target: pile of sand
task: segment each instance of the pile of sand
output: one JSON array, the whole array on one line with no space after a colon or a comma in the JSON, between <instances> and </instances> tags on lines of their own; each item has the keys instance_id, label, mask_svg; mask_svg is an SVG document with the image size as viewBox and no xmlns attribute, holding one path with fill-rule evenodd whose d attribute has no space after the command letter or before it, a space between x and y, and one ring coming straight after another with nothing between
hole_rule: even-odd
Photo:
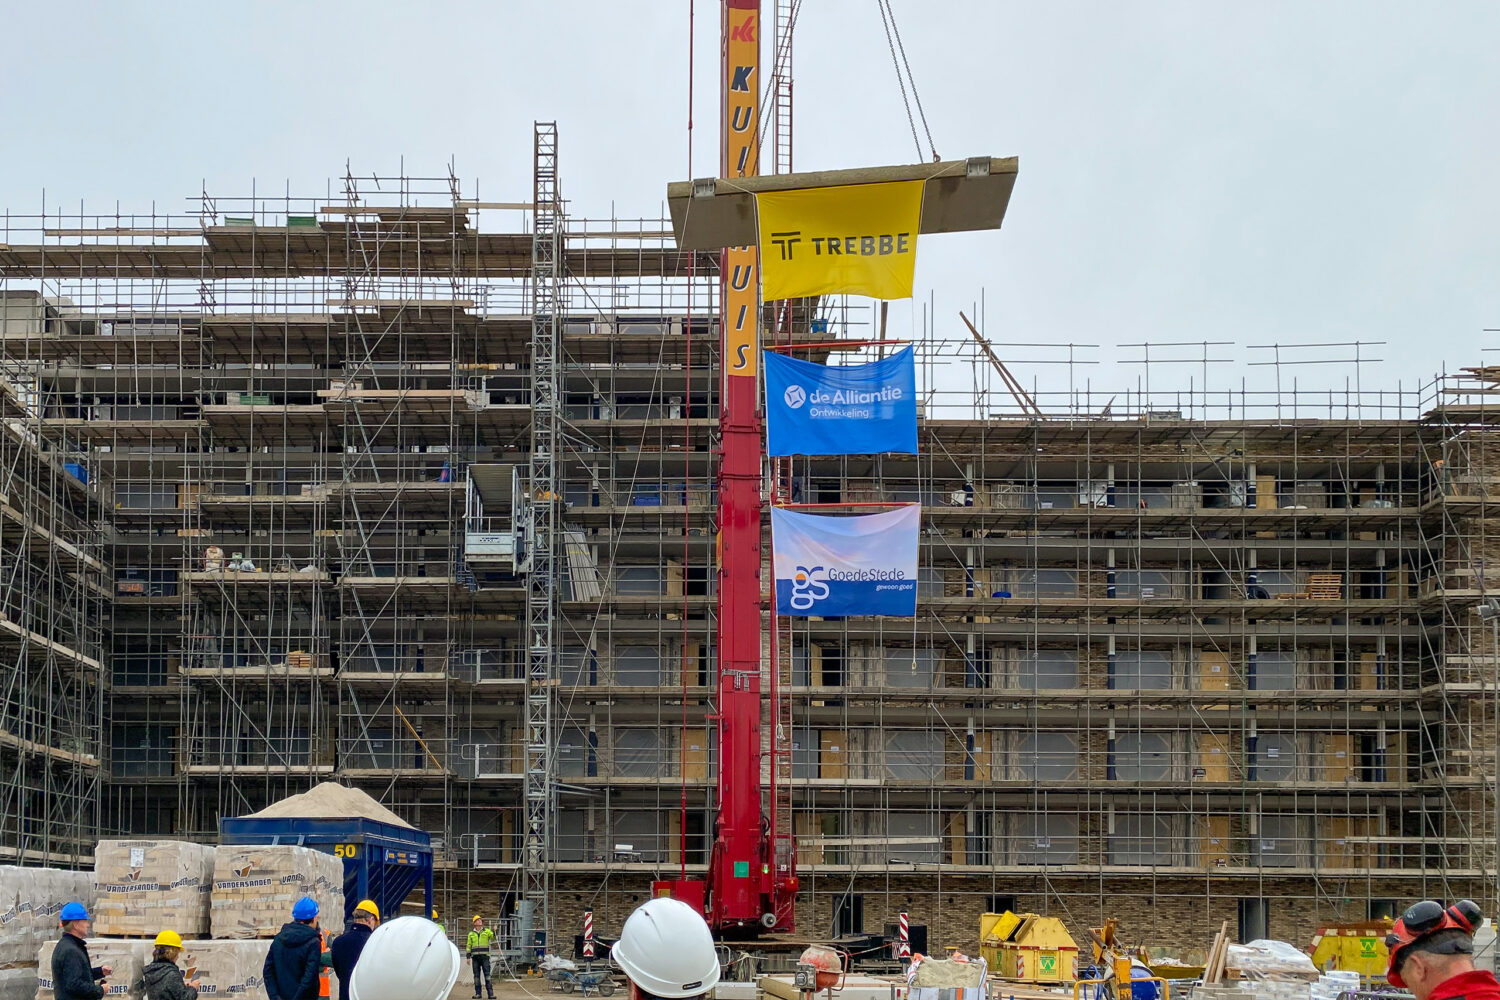
<instances>
[{"instance_id":1,"label":"pile of sand","mask_svg":"<svg viewBox=\"0 0 1500 1000\"><path fill-rule=\"evenodd\" d=\"M324 782L304 793L292 795L250 815L255 818L307 818L312 819L365 818L410 829L414 828L361 790L341 785L336 782Z\"/></svg>"}]
</instances>

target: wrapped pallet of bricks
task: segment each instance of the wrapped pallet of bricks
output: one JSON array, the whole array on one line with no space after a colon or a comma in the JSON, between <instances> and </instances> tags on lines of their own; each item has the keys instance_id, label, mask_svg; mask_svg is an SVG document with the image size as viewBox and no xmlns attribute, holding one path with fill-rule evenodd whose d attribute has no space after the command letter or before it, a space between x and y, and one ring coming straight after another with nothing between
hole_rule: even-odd
<instances>
[{"instance_id":1,"label":"wrapped pallet of bricks","mask_svg":"<svg viewBox=\"0 0 1500 1000\"><path fill-rule=\"evenodd\" d=\"M25 967L0 969L0 1000L31 1000L37 993L38 979L35 960Z\"/></svg>"},{"instance_id":2,"label":"wrapped pallet of bricks","mask_svg":"<svg viewBox=\"0 0 1500 1000\"><path fill-rule=\"evenodd\" d=\"M35 923L31 916L34 903L34 884L30 869L0 865L0 1000L27 1000L36 990L36 954L40 943L35 934Z\"/></svg>"},{"instance_id":3,"label":"wrapped pallet of bricks","mask_svg":"<svg viewBox=\"0 0 1500 1000\"><path fill-rule=\"evenodd\" d=\"M292 906L299 897L307 895L319 902L319 925L333 935L343 931L343 861L329 854L291 845L229 845L216 848L214 888L211 905L212 936L216 938L241 938L272 937L290 917Z\"/></svg>"},{"instance_id":4,"label":"wrapped pallet of bricks","mask_svg":"<svg viewBox=\"0 0 1500 1000\"><path fill-rule=\"evenodd\" d=\"M59 920L61 909L69 902L80 902L90 914L94 914L96 899L93 872L51 869L31 869L34 889L31 914L32 935L35 943L32 949L33 961L37 950L43 943L59 936Z\"/></svg>"},{"instance_id":5,"label":"wrapped pallet of bricks","mask_svg":"<svg viewBox=\"0 0 1500 1000\"><path fill-rule=\"evenodd\" d=\"M112 971L106 982L106 996L134 1000L144 1000L142 970L151 959L153 944L148 940L109 940L90 938L87 943L90 961L95 966L110 966ZM43 944L38 954L38 968L34 985L36 1000L54 1000L54 987L51 969L51 959L57 943L55 938Z\"/></svg>"},{"instance_id":6,"label":"wrapped pallet of bricks","mask_svg":"<svg viewBox=\"0 0 1500 1000\"><path fill-rule=\"evenodd\" d=\"M64 903L77 901L91 908L94 902L91 874L58 869L0 866L0 1000L29 1000L37 990L37 956L40 948L59 934L58 916Z\"/></svg>"},{"instance_id":7,"label":"wrapped pallet of bricks","mask_svg":"<svg viewBox=\"0 0 1500 1000\"><path fill-rule=\"evenodd\" d=\"M95 854L96 899L93 932L102 936L153 938L162 929L172 928L184 937L208 937L214 858L214 848L190 842L159 840L105 840L98 843Z\"/></svg>"},{"instance_id":8,"label":"wrapped pallet of bricks","mask_svg":"<svg viewBox=\"0 0 1500 1000\"><path fill-rule=\"evenodd\" d=\"M24 965L34 966L40 941L35 934L35 921L32 916L35 905L36 885L33 869L13 866L0 866L0 970L14 969Z\"/></svg>"},{"instance_id":9,"label":"wrapped pallet of bricks","mask_svg":"<svg viewBox=\"0 0 1500 1000\"><path fill-rule=\"evenodd\" d=\"M211 937L225 939L272 938L289 919L295 901L306 894L319 904L319 925L332 936L342 932L344 916L343 861L335 856L304 847L288 845L227 845L216 848L211 913Z\"/></svg>"},{"instance_id":10,"label":"wrapped pallet of bricks","mask_svg":"<svg viewBox=\"0 0 1500 1000\"><path fill-rule=\"evenodd\" d=\"M200 998L227 996L240 1000L267 1000L263 977L263 969L271 941L267 939L253 940L186 940L177 964L183 968L185 981L197 979Z\"/></svg>"}]
</instances>

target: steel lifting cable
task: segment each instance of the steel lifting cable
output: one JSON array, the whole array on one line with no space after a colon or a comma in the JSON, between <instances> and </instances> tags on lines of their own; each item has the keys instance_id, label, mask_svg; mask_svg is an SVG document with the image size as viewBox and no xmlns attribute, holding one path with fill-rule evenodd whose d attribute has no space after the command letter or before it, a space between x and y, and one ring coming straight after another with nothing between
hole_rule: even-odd
<instances>
[{"instance_id":1,"label":"steel lifting cable","mask_svg":"<svg viewBox=\"0 0 1500 1000\"><path fill-rule=\"evenodd\" d=\"M894 12L890 5L890 0L879 0L883 5L889 18L889 33L894 35L896 47L900 53L900 62L910 83L912 98L915 102L933 161L937 162L940 158L935 148L930 128L927 121L914 76L909 65ZM910 109L908 105L907 112L910 120ZM919 156L921 151L919 143L918 148ZM901 71L898 66L898 76Z\"/></svg>"},{"instance_id":2,"label":"steel lifting cable","mask_svg":"<svg viewBox=\"0 0 1500 1000\"><path fill-rule=\"evenodd\" d=\"M918 158L922 158L923 154L909 100L907 94L906 79L897 55L893 38L890 14L886 0L877 0L877 6L880 13L894 67L897 73L898 83Z\"/></svg>"}]
</instances>

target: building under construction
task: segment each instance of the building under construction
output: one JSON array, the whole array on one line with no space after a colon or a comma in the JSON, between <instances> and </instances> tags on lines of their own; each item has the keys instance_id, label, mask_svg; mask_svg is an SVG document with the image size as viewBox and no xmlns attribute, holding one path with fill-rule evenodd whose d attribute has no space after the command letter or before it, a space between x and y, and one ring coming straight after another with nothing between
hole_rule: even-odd
<instances>
[{"instance_id":1,"label":"building under construction","mask_svg":"<svg viewBox=\"0 0 1500 1000\"><path fill-rule=\"evenodd\" d=\"M657 879L704 870L715 808L714 639L718 256L676 251L665 220L589 220L563 212L555 129L539 125L532 201L480 202L454 178L345 178L319 198L202 195L172 215L8 214L0 241L0 783L0 856L83 864L99 835L216 836L216 823L331 778L360 787L440 840L444 912L492 912L541 878L554 936L576 934L585 909L610 933ZM1487 589L1500 584L1489 523L1500 497L1493 383L1480 372L1403 392L1013 394L953 313L923 323L921 455L792 459L775 476L787 500L922 502L920 613L913 619L765 620L766 782L798 847L800 935L878 931L904 910L939 943L975 947L979 912L1006 908L1051 913L1080 929L1116 915L1133 939L1202 947L1225 918L1243 935L1303 940L1318 923L1390 913L1417 896L1496 898L1497 648ZM884 336L878 317L837 298L765 315L766 340L811 345ZM529 808L549 820L545 870L527 870L522 841ZM548 670L539 677L526 653L539 628L552 639ZM836 344L801 356L838 360Z\"/></svg>"}]
</instances>

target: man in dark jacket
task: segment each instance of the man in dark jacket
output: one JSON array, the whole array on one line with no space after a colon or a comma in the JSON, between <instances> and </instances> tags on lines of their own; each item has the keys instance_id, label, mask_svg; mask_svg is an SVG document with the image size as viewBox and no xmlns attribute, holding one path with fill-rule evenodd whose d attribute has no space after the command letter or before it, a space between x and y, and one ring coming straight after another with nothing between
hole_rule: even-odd
<instances>
[{"instance_id":1,"label":"man in dark jacket","mask_svg":"<svg viewBox=\"0 0 1500 1000\"><path fill-rule=\"evenodd\" d=\"M318 906L315 900L305 896L297 900L292 911L293 920L283 925L272 943L263 967L265 987L269 1000L317 1000L319 993L319 974L321 962L321 942L317 926Z\"/></svg>"},{"instance_id":2,"label":"man in dark jacket","mask_svg":"<svg viewBox=\"0 0 1500 1000\"><path fill-rule=\"evenodd\" d=\"M333 967L339 981L339 1000L350 1000L350 988L355 967L371 934L379 922L378 904L366 898L358 903L351 914L349 923L345 930L331 945Z\"/></svg>"},{"instance_id":3,"label":"man in dark jacket","mask_svg":"<svg viewBox=\"0 0 1500 1000\"><path fill-rule=\"evenodd\" d=\"M85 942L90 928L90 919L83 905L72 901L63 907L59 916L62 934L51 959L51 972L56 1000L101 1000L105 994L104 981L113 970L110 966L92 967Z\"/></svg>"}]
</instances>

